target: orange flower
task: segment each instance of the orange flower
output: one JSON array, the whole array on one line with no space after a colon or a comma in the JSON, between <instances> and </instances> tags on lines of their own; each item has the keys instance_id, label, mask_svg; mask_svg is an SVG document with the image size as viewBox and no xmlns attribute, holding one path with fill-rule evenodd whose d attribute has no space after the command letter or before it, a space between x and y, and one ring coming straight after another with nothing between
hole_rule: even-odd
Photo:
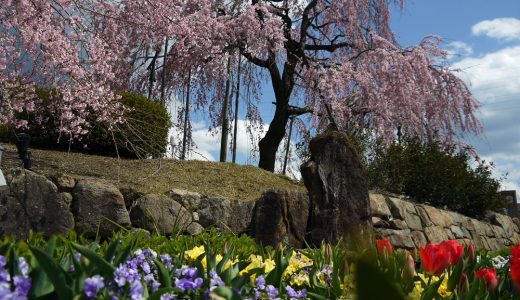
<instances>
[{"instance_id":1,"label":"orange flower","mask_svg":"<svg viewBox=\"0 0 520 300\"><path fill-rule=\"evenodd\" d=\"M487 288L490 293L495 291L496 288L498 284L498 280L497 278L496 271L493 267L493 269L488 268L484 268L479 270L475 273L476 278L482 278L485 280Z\"/></svg>"},{"instance_id":2,"label":"orange flower","mask_svg":"<svg viewBox=\"0 0 520 300\"><path fill-rule=\"evenodd\" d=\"M386 252L386 255L390 256L392 253L393 249L392 245L388 239L384 239L382 240L376 240L376 244L378 249L378 253L382 255Z\"/></svg>"},{"instance_id":3,"label":"orange flower","mask_svg":"<svg viewBox=\"0 0 520 300\"><path fill-rule=\"evenodd\" d=\"M464 246L460 245L456 240L447 240L449 241L444 241L440 243L440 246L444 248L450 255L449 261L450 265L453 265L457 263L462 256L464 252Z\"/></svg>"},{"instance_id":4,"label":"orange flower","mask_svg":"<svg viewBox=\"0 0 520 300\"><path fill-rule=\"evenodd\" d=\"M425 273L431 275L440 276L450 264L450 260L451 256L446 248L436 244L431 244L427 243L426 248L420 248L420 255L423 268Z\"/></svg>"}]
</instances>

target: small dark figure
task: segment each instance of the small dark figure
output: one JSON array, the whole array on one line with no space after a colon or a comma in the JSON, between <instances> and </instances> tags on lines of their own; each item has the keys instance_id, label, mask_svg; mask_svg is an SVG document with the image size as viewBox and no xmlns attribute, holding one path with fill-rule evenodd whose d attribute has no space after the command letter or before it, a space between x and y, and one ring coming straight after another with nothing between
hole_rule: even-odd
<instances>
[{"instance_id":1,"label":"small dark figure","mask_svg":"<svg viewBox=\"0 0 520 300\"><path fill-rule=\"evenodd\" d=\"M17 140L16 144L19 157L23 162L24 168L30 170L32 169L32 164L31 153L28 151L31 140L31 136L30 135L25 133L22 133L17 135Z\"/></svg>"}]
</instances>

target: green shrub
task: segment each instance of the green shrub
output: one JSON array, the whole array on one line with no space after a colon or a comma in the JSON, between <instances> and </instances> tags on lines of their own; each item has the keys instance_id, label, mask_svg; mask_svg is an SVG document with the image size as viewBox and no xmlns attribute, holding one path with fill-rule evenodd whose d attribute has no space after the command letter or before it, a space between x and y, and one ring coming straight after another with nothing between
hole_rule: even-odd
<instances>
[{"instance_id":1,"label":"green shrub","mask_svg":"<svg viewBox=\"0 0 520 300\"><path fill-rule=\"evenodd\" d=\"M107 125L95 121L95 115L87 120L91 125L86 135L71 141L68 136L60 135L57 128L59 121L55 119L53 106L59 101L59 97L50 90L46 89L37 89L37 94L42 102L41 109L35 113L19 113L18 118L28 121L29 127L23 131L31 135L31 147L44 149L61 150L69 150L98 155L115 156L119 153L120 157L135 158L160 155L165 152L170 124L170 118L166 109L159 104L140 95L126 92L120 93L122 104L129 109L124 113L125 123L116 125L110 131ZM22 132L3 125L0 129L0 141L14 143L16 139L15 133Z\"/></svg>"},{"instance_id":2,"label":"green shrub","mask_svg":"<svg viewBox=\"0 0 520 300\"><path fill-rule=\"evenodd\" d=\"M505 198L498 193L500 181L492 177L493 165L480 162L472 169L472 158L467 151L457 152L453 147L445 149L436 142L422 143L416 139L399 144L394 144L385 151L376 151L375 159L368 165L369 181L370 187L409 196L416 202L429 204L438 207L445 208L473 217L483 217L487 209L497 211L503 209L507 204Z\"/></svg>"}]
</instances>

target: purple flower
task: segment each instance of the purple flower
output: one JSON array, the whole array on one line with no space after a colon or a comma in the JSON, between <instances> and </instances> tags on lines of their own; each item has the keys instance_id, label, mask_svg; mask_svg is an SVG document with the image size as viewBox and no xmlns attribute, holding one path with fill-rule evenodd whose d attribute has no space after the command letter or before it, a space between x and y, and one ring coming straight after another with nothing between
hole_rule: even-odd
<instances>
[{"instance_id":1,"label":"purple flower","mask_svg":"<svg viewBox=\"0 0 520 300\"><path fill-rule=\"evenodd\" d=\"M172 300L176 298L175 294L171 293L165 293L167 294L163 294L160 298L160 300Z\"/></svg>"},{"instance_id":2,"label":"purple flower","mask_svg":"<svg viewBox=\"0 0 520 300\"><path fill-rule=\"evenodd\" d=\"M197 278L193 280L185 278L181 279L176 279L175 282L176 287L180 289L183 292L193 289L199 289L203 283L203 279L201 278Z\"/></svg>"},{"instance_id":3,"label":"purple flower","mask_svg":"<svg viewBox=\"0 0 520 300\"><path fill-rule=\"evenodd\" d=\"M7 282L0 282L0 299L9 299L11 296L10 284Z\"/></svg>"},{"instance_id":4,"label":"purple flower","mask_svg":"<svg viewBox=\"0 0 520 300\"><path fill-rule=\"evenodd\" d=\"M210 270L210 292L218 286L224 286L225 284L218 274L214 271L216 270L212 270L211 272Z\"/></svg>"},{"instance_id":5,"label":"purple flower","mask_svg":"<svg viewBox=\"0 0 520 300\"><path fill-rule=\"evenodd\" d=\"M278 291L274 286L270 285L269 284L266 288L267 293L269 297L273 298L277 296L278 295Z\"/></svg>"},{"instance_id":6,"label":"purple flower","mask_svg":"<svg viewBox=\"0 0 520 300\"><path fill-rule=\"evenodd\" d=\"M95 276L85 279L84 285L86 297L96 297L100 290L101 289L105 286L103 277L99 275L95 275Z\"/></svg>"},{"instance_id":7,"label":"purple flower","mask_svg":"<svg viewBox=\"0 0 520 300\"><path fill-rule=\"evenodd\" d=\"M70 272L74 272L75 270L75 266L73 261L72 261L70 266L69 267L68 271ZM75 253L74 256L75 260L79 262L81 258L81 254L79 253Z\"/></svg>"},{"instance_id":8,"label":"purple flower","mask_svg":"<svg viewBox=\"0 0 520 300\"><path fill-rule=\"evenodd\" d=\"M286 287L286 291L289 296L293 299L305 298L307 295L307 290L305 289L303 289L299 291L295 291L291 286L287 285Z\"/></svg>"},{"instance_id":9,"label":"purple flower","mask_svg":"<svg viewBox=\"0 0 520 300\"><path fill-rule=\"evenodd\" d=\"M139 280L134 280L136 281L131 282L130 291L130 295L132 300L139 300L144 299L144 288Z\"/></svg>"},{"instance_id":10,"label":"purple flower","mask_svg":"<svg viewBox=\"0 0 520 300\"><path fill-rule=\"evenodd\" d=\"M0 268L0 282L9 282L11 280L9 272L8 272L5 270Z\"/></svg>"},{"instance_id":11,"label":"purple flower","mask_svg":"<svg viewBox=\"0 0 520 300\"><path fill-rule=\"evenodd\" d=\"M0 268L2 268L6 265L7 261L5 257L0 255Z\"/></svg>"},{"instance_id":12,"label":"purple flower","mask_svg":"<svg viewBox=\"0 0 520 300\"><path fill-rule=\"evenodd\" d=\"M260 290L264 290L265 288L265 277L262 275L261 275L257 277L256 282L256 287Z\"/></svg>"},{"instance_id":13,"label":"purple flower","mask_svg":"<svg viewBox=\"0 0 520 300\"><path fill-rule=\"evenodd\" d=\"M20 257L19 260L18 266L22 274L22 275L27 276L27 275L29 272L29 267L26 261L23 257Z\"/></svg>"},{"instance_id":14,"label":"purple flower","mask_svg":"<svg viewBox=\"0 0 520 300\"><path fill-rule=\"evenodd\" d=\"M186 277L186 278L193 279L197 277L197 268L193 267L194 268L184 268L182 272L182 275Z\"/></svg>"},{"instance_id":15,"label":"purple flower","mask_svg":"<svg viewBox=\"0 0 520 300\"><path fill-rule=\"evenodd\" d=\"M119 287L123 287L127 281L128 282L131 283L135 281L139 281L141 280L141 276L137 270L137 269L133 268L129 268L125 265L121 265L115 270L114 275L114 279L117 284Z\"/></svg>"},{"instance_id":16,"label":"purple flower","mask_svg":"<svg viewBox=\"0 0 520 300\"><path fill-rule=\"evenodd\" d=\"M173 268L172 259L170 255L168 254L164 254L159 256L161 261L170 272Z\"/></svg>"},{"instance_id":17,"label":"purple flower","mask_svg":"<svg viewBox=\"0 0 520 300\"><path fill-rule=\"evenodd\" d=\"M160 286L160 283L156 281L156 280L153 274L147 274L144 278L146 285L152 289L152 292L154 292L158 290Z\"/></svg>"}]
</instances>

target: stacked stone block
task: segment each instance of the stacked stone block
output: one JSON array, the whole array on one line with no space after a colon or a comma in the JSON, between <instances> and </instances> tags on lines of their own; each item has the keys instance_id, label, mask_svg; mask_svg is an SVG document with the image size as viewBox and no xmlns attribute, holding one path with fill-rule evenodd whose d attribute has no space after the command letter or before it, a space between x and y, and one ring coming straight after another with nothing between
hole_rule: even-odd
<instances>
[{"instance_id":1,"label":"stacked stone block","mask_svg":"<svg viewBox=\"0 0 520 300\"><path fill-rule=\"evenodd\" d=\"M520 242L519 219L496 213L489 213L485 221L470 218L457 213L422 204L415 204L400 197L371 193L370 195L372 214L372 222L379 237L389 239L395 247L409 249L417 247L424 247L426 243L438 243L444 240L455 240L464 245L474 244L476 247L494 251Z\"/></svg>"}]
</instances>

